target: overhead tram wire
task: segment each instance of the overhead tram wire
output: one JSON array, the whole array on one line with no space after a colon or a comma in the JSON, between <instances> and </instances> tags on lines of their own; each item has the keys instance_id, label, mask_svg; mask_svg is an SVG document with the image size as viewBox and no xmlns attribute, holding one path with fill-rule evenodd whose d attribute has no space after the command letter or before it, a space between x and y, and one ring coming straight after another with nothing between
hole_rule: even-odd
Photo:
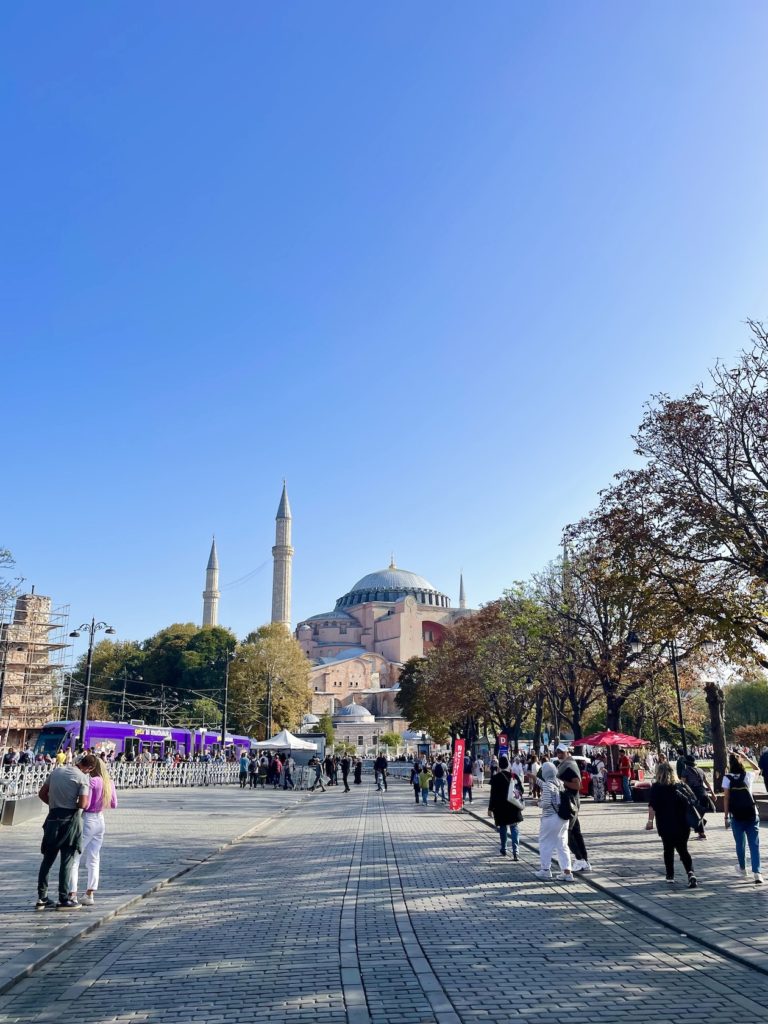
<instances>
[{"instance_id":1,"label":"overhead tram wire","mask_svg":"<svg viewBox=\"0 0 768 1024\"><path fill-rule=\"evenodd\" d=\"M259 566L242 576L234 580L220 586L220 591L230 590L245 584L251 580L260 573L270 564L270 560L264 560Z\"/></svg>"}]
</instances>

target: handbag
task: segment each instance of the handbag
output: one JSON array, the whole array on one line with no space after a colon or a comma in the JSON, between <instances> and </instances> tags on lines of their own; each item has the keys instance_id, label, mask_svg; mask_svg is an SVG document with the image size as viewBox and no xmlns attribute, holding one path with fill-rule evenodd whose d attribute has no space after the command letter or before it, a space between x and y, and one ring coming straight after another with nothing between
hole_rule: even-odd
<instances>
[{"instance_id":1,"label":"handbag","mask_svg":"<svg viewBox=\"0 0 768 1024\"><path fill-rule=\"evenodd\" d=\"M521 811L525 810L525 803L517 796L515 786L516 780L514 775L512 775L509 782L506 799L509 804L518 810Z\"/></svg>"}]
</instances>

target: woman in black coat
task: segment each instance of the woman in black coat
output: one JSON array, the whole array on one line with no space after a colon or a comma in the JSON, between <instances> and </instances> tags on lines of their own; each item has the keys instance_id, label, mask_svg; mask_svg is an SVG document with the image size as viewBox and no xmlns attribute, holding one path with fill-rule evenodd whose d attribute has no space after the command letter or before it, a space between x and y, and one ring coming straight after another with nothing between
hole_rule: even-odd
<instances>
[{"instance_id":1,"label":"woman in black coat","mask_svg":"<svg viewBox=\"0 0 768 1024\"><path fill-rule=\"evenodd\" d=\"M499 771L494 774L490 781L490 793L488 809L488 816L493 818L500 835L500 852L502 856L507 856L507 844L508 834L511 839L513 860L518 861L519 841L519 824L523 819L523 811L510 803L507 798L510 783L513 777L509 769L509 762L508 757L502 755L499 759ZM515 790L522 803L522 791L515 775Z\"/></svg>"},{"instance_id":2,"label":"woman in black coat","mask_svg":"<svg viewBox=\"0 0 768 1024\"><path fill-rule=\"evenodd\" d=\"M676 782L674 771L669 763L660 763L656 771L656 780L653 784L650 792L648 820L645 827L649 831L653 830L654 824L662 841L664 862L667 882L674 883L675 853L676 851L687 874L689 888L696 888L698 883L694 873L692 859L687 847L691 831L690 822L690 813L692 809L685 797L686 790L695 805L695 796L684 784Z\"/></svg>"}]
</instances>

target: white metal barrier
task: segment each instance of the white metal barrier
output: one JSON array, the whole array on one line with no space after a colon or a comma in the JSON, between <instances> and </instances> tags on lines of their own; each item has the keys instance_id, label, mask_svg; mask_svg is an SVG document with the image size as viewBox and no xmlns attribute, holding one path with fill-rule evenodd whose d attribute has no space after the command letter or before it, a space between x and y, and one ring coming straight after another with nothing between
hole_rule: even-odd
<instances>
[{"instance_id":1,"label":"white metal barrier","mask_svg":"<svg viewBox=\"0 0 768 1024\"><path fill-rule=\"evenodd\" d=\"M110 775L117 789L130 788L160 788L228 785L239 782L239 766L235 764L193 762L176 764L119 762L108 766ZM0 796L4 799L15 799L36 794L47 778L53 766L35 764L6 767L0 770Z\"/></svg>"}]
</instances>

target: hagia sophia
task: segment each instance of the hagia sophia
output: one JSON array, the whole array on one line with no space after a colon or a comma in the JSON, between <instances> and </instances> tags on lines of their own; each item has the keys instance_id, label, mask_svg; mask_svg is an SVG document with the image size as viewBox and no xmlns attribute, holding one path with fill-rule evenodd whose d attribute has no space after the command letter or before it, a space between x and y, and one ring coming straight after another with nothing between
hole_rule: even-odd
<instances>
[{"instance_id":1,"label":"hagia sophia","mask_svg":"<svg viewBox=\"0 0 768 1024\"><path fill-rule=\"evenodd\" d=\"M400 670L409 658L423 655L438 642L445 628L471 613L467 606L463 580L460 576L458 607L452 606L450 598L419 574L397 567L393 556L388 567L363 576L337 600L331 611L318 613L298 623L294 633L311 664L312 707L304 725L311 727L325 711L332 715L337 740L365 749L376 744L379 735L387 732L408 733L408 724L395 704ZM285 482L276 517L276 540L273 549L272 621L291 627L291 573L294 550L291 544L292 516ZM203 625L218 624L218 558L214 541L207 566L203 608Z\"/></svg>"}]
</instances>

